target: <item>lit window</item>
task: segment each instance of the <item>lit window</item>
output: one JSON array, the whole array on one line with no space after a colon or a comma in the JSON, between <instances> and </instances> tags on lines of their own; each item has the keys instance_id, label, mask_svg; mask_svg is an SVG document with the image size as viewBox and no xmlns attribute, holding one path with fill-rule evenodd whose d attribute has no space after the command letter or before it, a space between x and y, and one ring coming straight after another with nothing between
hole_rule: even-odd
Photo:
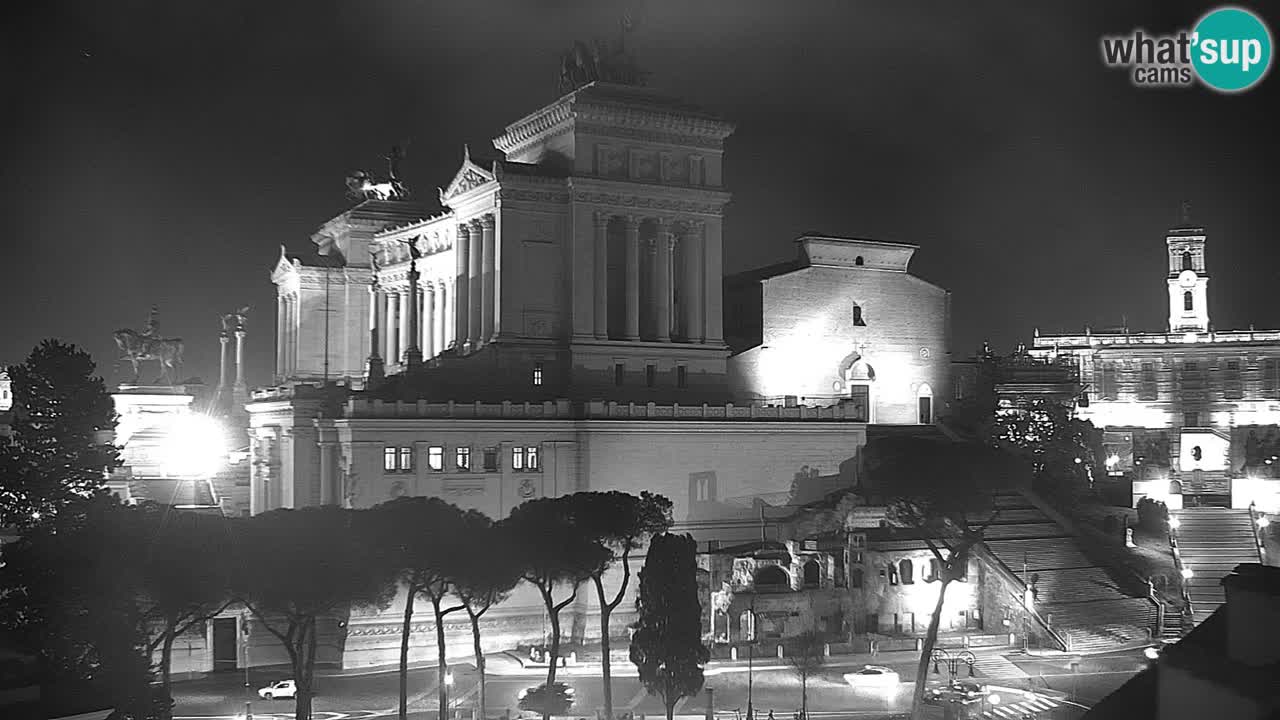
<instances>
[{"instance_id":1,"label":"lit window","mask_svg":"<svg viewBox=\"0 0 1280 720\"><path fill-rule=\"evenodd\" d=\"M471 464L471 449L468 447L457 447L455 454L455 464L457 469L463 471L469 471Z\"/></svg>"},{"instance_id":2,"label":"lit window","mask_svg":"<svg viewBox=\"0 0 1280 720\"><path fill-rule=\"evenodd\" d=\"M687 388L687 366L677 366L677 387L682 388Z\"/></svg>"},{"instance_id":3,"label":"lit window","mask_svg":"<svg viewBox=\"0 0 1280 720\"><path fill-rule=\"evenodd\" d=\"M532 379L534 386L541 386L543 383L543 363L539 362L534 364Z\"/></svg>"},{"instance_id":4,"label":"lit window","mask_svg":"<svg viewBox=\"0 0 1280 720\"><path fill-rule=\"evenodd\" d=\"M412 464L413 453L411 447L401 447L399 450L399 459L398 470L402 472L409 472L413 470L413 462Z\"/></svg>"},{"instance_id":5,"label":"lit window","mask_svg":"<svg viewBox=\"0 0 1280 720\"><path fill-rule=\"evenodd\" d=\"M651 387L655 386L656 376L656 366L652 365L646 365L645 375L646 373L646 386Z\"/></svg>"},{"instance_id":6,"label":"lit window","mask_svg":"<svg viewBox=\"0 0 1280 720\"><path fill-rule=\"evenodd\" d=\"M483 449L483 469L488 472L493 472L498 470L498 449L493 447Z\"/></svg>"},{"instance_id":7,"label":"lit window","mask_svg":"<svg viewBox=\"0 0 1280 720\"><path fill-rule=\"evenodd\" d=\"M512 453L512 469L516 471L524 470L525 466L525 447L514 447Z\"/></svg>"},{"instance_id":8,"label":"lit window","mask_svg":"<svg viewBox=\"0 0 1280 720\"><path fill-rule=\"evenodd\" d=\"M538 471L540 467L539 449L538 446L528 446L526 449L525 456L526 466L529 471Z\"/></svg>"},{"instance_id":9,"label":"lit window","mask_svg":"<svg viewBox=\"0 0 1280 720\"><path fill-rule=\"evenodd\" d=\"M386 447L384 450L384 471L389 472L394 472L397 468L397 449L394 447Z\"/></svg>"},{"instance_id":10,"label":"lit window","mask_svg":"<svg viewBox=\"0 0 1280 720\"><path fill-rule=\"evenodd\" d=\"M433 446L428 449L428 464L431 471L438 472L443 471L444 467L444 448L441 446Z\"/></svg>"}]
</instances>

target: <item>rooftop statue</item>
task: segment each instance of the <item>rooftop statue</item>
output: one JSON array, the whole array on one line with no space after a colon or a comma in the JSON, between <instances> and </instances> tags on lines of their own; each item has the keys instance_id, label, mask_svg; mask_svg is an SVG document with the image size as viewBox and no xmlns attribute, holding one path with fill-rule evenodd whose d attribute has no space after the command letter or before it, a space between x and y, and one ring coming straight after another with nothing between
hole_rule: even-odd
<instances>
[{"instance_id":1,"label":"rooftop statue","mask_svg":"<svg viewBox=\"0 0 1280 720\"><path fill-rule=\"evenodd\" d=\"M354 200L368 200L372 199L383 200L403 199L409 197L409 192L400 179L399 164L406 154L402 146L396 145L384 158L388 164L387 178L384 180L376 178L364 170L358 170L349 174L346 179L348 197Z\"/></svg>"},{"instance_id":2,"label":"rooftop statue","mask_svg":"<svg viewBox=\"0 0 1280 720\"><path fill-rule=\"evenodd\" d=\"M598 39L589 44L575 40L573 47L562 55L559 82L559 93L563 95L596 81L628 85L643 85L647 73L642 72L638 67L633 54L626 50L625 36L635 29L631 16L627 15L621 20L617 40L612 47L607 43Z\"/></svg>"},{"instance_id":3,"label":"rooftop statue","mask_svg":"<svg viewBox=\"0 0 1280 720\"><path fill-rule=\"evenodd\" d=\"M224 333L230 333L244 330L246 325L247 314L251 306L245 306L235 311L222 315L221 320Z\"/></svg>"},{"instance_id":4,"label":"rooftop statue","mask_svg":"<svg viewBox=\"0 0 1280 720\"><path fill-rule=\"evenodd\" d=\"M183 343L180 338L164 338L159 335L158 326L158 307L152 306L145 330L121 329L112 334L121 352L121 358L130 362L133 368L133 384L138 382L140 362L153 359L159 363L161 374L156 383L172 385L177 383L176 374L182 363Z\"/></svg>"}]
</instances>

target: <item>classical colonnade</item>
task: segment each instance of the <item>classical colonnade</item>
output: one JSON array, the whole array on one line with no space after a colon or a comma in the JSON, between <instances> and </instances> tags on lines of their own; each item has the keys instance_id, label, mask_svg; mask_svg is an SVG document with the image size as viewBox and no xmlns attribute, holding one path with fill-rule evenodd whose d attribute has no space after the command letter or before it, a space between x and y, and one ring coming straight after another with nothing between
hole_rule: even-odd
<instances>
[{"instance_id":1,"label":"classical colonnade","mask_svg":"<svg viewBox=\"0 0 1280 720\"><path fill-rule=\"evenodd\" d=\"M598 339L633 340L702 342L706 339L705 223L695 220L640 216L599 211L594 215L593 334Z\"/></svg>"}]
</instances>

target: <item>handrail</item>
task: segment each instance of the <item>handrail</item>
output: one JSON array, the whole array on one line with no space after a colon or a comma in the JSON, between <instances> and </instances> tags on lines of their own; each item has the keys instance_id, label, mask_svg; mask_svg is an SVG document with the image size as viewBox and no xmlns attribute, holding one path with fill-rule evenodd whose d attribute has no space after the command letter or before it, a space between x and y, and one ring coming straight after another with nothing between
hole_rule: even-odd
<instances>
[{"instance_id":1,"label":"handrail","mask_svg":"<svg viewBox=\"0 0 1280 720\"><path fill-rule=\"evenodd\" d=\"M986 546L985 542L979 542L972 547L977 554L991 562L993 567L1007 580L1011 582L1021 589L1022 595L1015 597L1016 601L1059 646L1061 650L1068 652L1072 650L1069 638L1065 638L1054 630L1047 621L1038 612L1034 607L1027 607L1025 602L1027 586L1023 580L1015 573L993 552Z\"/></svg>"},{"instance_id":2,"label":"handrail","mask_svg":"<svg viewBox=\"0 0 1280 720\"><path fill-rule=\"evenodd\" d=\"M1264 540L1261 534L1262 530L1258 522L1258 517L1255 501L1251 501L1249 506L1250 524L1254 538L1259 564L1265 564L1264 553Z\"/></svg>"},{"instance_id":3,"label":"handrail","mask_svg":"<svg viewBox=\"0 0 1280 720\"><path fill-rule=\"evenodd\" d=\"M1179 545L1177 539L1176 529L1170 526L1168 530L1168 536L1173 557L1175 563L1175 567L1178 571L1178 576L1181 592L1181 597L1184 603L1183 618L1189 617L1194 618L1194 612L1184 572L1184 565L1182 559Z\"/></svg>"}]
</instances>

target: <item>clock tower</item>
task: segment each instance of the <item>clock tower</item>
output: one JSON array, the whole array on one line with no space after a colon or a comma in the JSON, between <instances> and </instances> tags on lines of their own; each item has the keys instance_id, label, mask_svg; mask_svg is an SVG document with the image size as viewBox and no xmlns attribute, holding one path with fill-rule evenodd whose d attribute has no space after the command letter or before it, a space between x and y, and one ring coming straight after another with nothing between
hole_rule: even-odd
<instances>
[{"instance_id":1,"label":"clock tower","mask_svg":"<svg viewBox=\"0 0 1280 720\"><path fill-rule=\"evenodd\" d=\"M1204 228L1190 226L1184 219L1184 224L1169 231L1166 237L1169 259L1167 282L1169 298L1169 316L1168 323L1170 332L1208 332L1210 325L1207 300L1208 275L1206 269L1204 252L1206 237Z\"/></svg>"}]
</instances>

